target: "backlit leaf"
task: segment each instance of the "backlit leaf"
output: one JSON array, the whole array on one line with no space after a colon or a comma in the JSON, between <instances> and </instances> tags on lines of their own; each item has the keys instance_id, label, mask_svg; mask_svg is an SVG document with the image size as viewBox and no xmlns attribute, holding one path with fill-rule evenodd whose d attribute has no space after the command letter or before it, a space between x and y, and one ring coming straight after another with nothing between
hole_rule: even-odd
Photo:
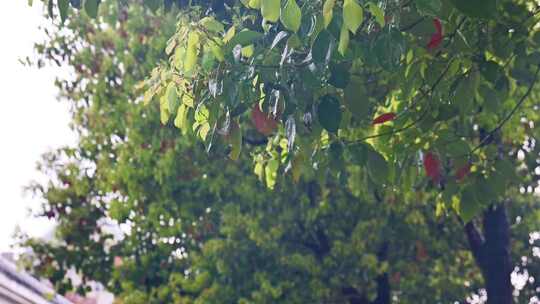
<instances>
[{"instance_id":1,"label":"backlit leaf","mask_svg":"<svg viewBox=\"0 0 540 304\"><path fill-rule=\"evenodd\" d=\"M376 4L372 2L370 2L368 6L368 9L370 13L374 16L377 23L382 27L386 26L385 25L385 14L383 9L382 9Z\"/></svg>"},{"instance_id":2,"label":"backlit leaf","mask_svg":"<svg viewBox=\"0 0 540 304\"><path fill-rule=\"evenodd\" d=\"M229 136L229 140L231 147L230 158L233 160L237 160L239 157L241 152L242 144L242 133L238 123L234 122L231 125Z\"/></svg>"},{"instance_id":3,"label":"backlit leaf","mask_svg":"<svg viewBox=\"0 0 540 304\"><path fill-rule=\"evenodd\" d=\"M278 21L280 16L281 2L280 0L261 0L261 13L264 19L265 19L271 22L276 22Z\"/></svg>"},{"instance_id":4,"label":"backlit leaf","mask_svg":"<svg viewBox=\"0 0 540 304\"><path fill-rule=\"evenodd\" d=\"M353 33L355 33L363 22L363 11L362 7L358 4L357 0L345 0L343 7L343 19L345 24L349 30Z\"/></svg>"},{"instance_id":5,"label":"backlit leaf","mask_svg":"<svg viewBox=\"0 0 540 304\"><path fill-rule=\"evenodd\" d=\"M189 35L185 59L184 62L184 72L189 75L194 69L196 65L198 58L198 50L200 42L200 38L198 33L194 31L192 31Z\"/></svg>"},{"instance_id":6,"label":"backlit leaf","mask_svg":"<svg viewBox=\"0 0 540 304\"><path fill-rule=\"evenodd\" d=\"M281 23L289 30L296 33L299 29L301 24L302 14L300 8L295 0L287 0L287 1L281 12Z\"/></svg>"},{"instance_id":7,"label":"backlit leaf","mask_svg":"<svg viewBox=\"0 0 540 304\"><path fill-rule=\"evenodd\" d=\"M343 56L345 56L346 53L349 45L350 40L349 31L345 25L343 25L340 32L340 38L338 48L339 53Z\"/></svg>"},{"instance_id":8,"label":"backlit leaf","mask_svg":"<svg viewBox=\"0 0 540 304\"><path fill-rule=\"evenodd\" d=\"M324 27L327 28L333 18L333 10L335 6L335 0L326 0L323 7L323 11Z\"/></svg>"},{"instance_id":9,"label":"backlit leaf","mask_svg":"<svg viewBox=\"0 0 540 304\"><path fill-rule=\"evenodd\" d=\"M166 97L168 102L169 108L170 111L174 113L179 105L180 101L177 93L176 86L171 82L168 86L166 92Z\"/></svg>"},{"instance_id":10,"label":"backlit leaf","mask_svg":"<svg viewBox=\"0 0 540 304\"><path fill-rule=\"evenodd\" d=\"M267 164L265 168L265 172L266 182L268 188L273 189L275 186L277 178L277 172L279 168L279 161L275 159L271 159Z\"/></svg>"}]
</instances>

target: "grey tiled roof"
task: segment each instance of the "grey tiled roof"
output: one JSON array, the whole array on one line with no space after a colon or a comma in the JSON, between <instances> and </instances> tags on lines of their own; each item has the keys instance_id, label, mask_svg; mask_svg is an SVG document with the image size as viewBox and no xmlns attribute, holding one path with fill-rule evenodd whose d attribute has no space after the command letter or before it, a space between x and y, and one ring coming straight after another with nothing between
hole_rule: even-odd
<instances>
[{"instance_id":1,"label":"grey tiled roof","mask_svg":"<svg viewBox=\"0 0 540 304\"><path fill-rule=\"evenodd\" d=\"M0 302L27 304L72 304L70 301L55 293L53 289L24 271L20 271L12 262L0 255Z\"/></svg>"}]
</instances>

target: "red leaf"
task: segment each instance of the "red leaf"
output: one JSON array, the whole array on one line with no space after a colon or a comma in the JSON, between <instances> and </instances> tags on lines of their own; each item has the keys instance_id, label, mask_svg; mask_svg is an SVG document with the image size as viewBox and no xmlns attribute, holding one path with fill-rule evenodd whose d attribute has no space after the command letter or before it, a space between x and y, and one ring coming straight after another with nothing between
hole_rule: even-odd
<instances>
[{"instance_id":1,"label":"red leaf","mask_svg":"<svg viewBox=\"0 0 540 304\"><path fill-rule=\"evenodd\" d=\"M437 182L440 180L441 176L441 172L440 161L436 155L435 155L431 152L427 152L424 157L423 161L425 170L428 177L430 177L433 182Z\"/></svg>"},{"instance_id":2,"label":"red leaf","mask_svg":"<svg viewBox=\"0 0 540 304\"><path fill-rule=\"evenodd\" d=\"M381 124L390 121L394 120L396 118L396 114L394 113L386 113L377 117L373 120L372 125Z\"/></svg>"},{"instance_id":3,"label":"red leaf","mask_svg":"<svg viewBox=\"0 0 540 304\"><path fill-rule=\"evenodd\" d=\"M252 121L257 131L266 136L271 135L277 128L277 121L268 114L262 112L258 104L255 104L252 110Z\"/></svg>"},{"instance_id":4,"label":"red leaf","mask_svg":"<svg viewBox=\"0 0 540 304\"><path fill-rule=\"evenodd\" d=\"M421 241L417 241L416 244L416 260L422 262L426 261L429 257L429 256L426 249L424 245Z\"/></svg>"},{"instance_id":5,"label":"red leaf","mask_svg":"<svg viewBox=\"0 0 540 304\"><path fill-rule=\"evenodd\" d=\"M434 24L434 25L438 34L442 35L442 25L439 19L436 18L433 20Z\"/></svg>"},{"instance_id":6,"label":"red leaf","mask_svg":"<svg viewBox=\"0 0 540 304\"><path fill-rule=\"evenodd\" d=\"M440 45L443 40L444 36L443 35L443 30L442 25L439 19L435 19L433 20L436 31L432 36L430 41L427 46L428 50L432 50L436 48Z\"/></svg>"},{"instance_id":7,"label":"red leaf","mask_svg":"<svg viewBox=\"0 0 540 304\"><path fill-rule=\"evenodd\" d=\"M428 49L431 50L436 49L441 43L443 39L443 37L437 34L434 34L431 39L427 46Z\"/></svg>"},{"instance_id":8,"label":"red leaf","mask_svg":"<svg viewBox=\"0 0 540 304\"><path fill-rule=\"evenodd\" d=\"M471 168L471 164L467 164L463 166L456 171L456 177L457 181L462 181L465 177L469 175Z\"/></svg>"}]
</instances>

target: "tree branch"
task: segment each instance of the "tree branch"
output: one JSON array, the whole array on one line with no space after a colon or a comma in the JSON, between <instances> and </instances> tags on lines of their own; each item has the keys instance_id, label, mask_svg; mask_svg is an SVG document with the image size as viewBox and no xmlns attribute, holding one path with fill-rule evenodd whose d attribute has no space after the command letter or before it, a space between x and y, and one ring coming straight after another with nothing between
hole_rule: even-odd
<instances>
[{"instance_id":1,"label":"tree branch","mask_svg":"<svg viewBox=\"0 0 540 304\"><path fill-rule=\"evenodd\" d=\"M349 143L352 144L365 141L366 140L380 137L388 135L393 135L407 130L411 128L423 120L431 108L428 106L424 112L420 115L421 116L409 124L399 129L391 131L385 132L380 133L371 135ZM428 91L422 93L418 100L409 107L407 108L413 107L430 94L434 91L444 78L448 72L451 66L452 60L450 60L445 69L439 76L433 84Z\"/></svg>"},{"instance_id":2,"label":"tree branch","mask_svg":"<svg viewBox=\"0 0 540 304\"><path fill-rule=\"evenodd\" d=\"M526 92L515 106L501 122L483 138L479 144L473 149L471 151L469 155L472 156L473 153L487 144L494 134L501 130L504 126L512 117L527 99L531 94L534 87L538 80L538 76L540 72L540 64L535 73L534 79L529 86Z\"/></svg>"},{"instance_id":3,"label":"tree branch","mask_svg":"<svg viewBox=\"0 0 540 304\"><path fill-rule=\"evenodd\" d=\"M483 254L483 249L485 241L479 230L477 228L475 224L471 221L465 225L465 230L470 247L472 253L474 257L478 264L480 264L481 258Z\"/></svg>"},{"instance_id":4,"label":"tree branch","mask_svg":"<svg viewBox=\"0 0 540 304\"><path fill-rule=\"evenodd\" d=\"M419 24L427 18L424 16L422 17L408 25L404 26L404 27L399 29L400 31L405 32L412 29L413 28Z\"/></svg>"}]
</instances>

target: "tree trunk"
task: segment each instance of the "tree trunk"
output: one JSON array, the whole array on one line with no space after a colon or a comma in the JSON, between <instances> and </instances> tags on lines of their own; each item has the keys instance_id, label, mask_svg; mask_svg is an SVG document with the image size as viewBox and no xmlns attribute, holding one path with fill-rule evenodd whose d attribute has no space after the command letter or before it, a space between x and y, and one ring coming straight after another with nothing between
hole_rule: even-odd
<instances>
[{"instance_id":1,"label":"tree trunk","mask_svg":"<svg viewBox=\"0 0 540 304\"><path fill-rule=\"evenodd\" d=\"M375 300L371 302L363 295L359 294L357 290L352 287L347 287L342 289L343 294L349 299L349 304L390 304L391 300L391 288L388 273L383 273L376 278L377 286L377 296ZM388 248L389 246L387 242L384 242L379 251L377 255L379 261L386 261L388 258Z\"/></svg>"},{"instance_id":2,"label":"tree trunk","mask_svg":"<svg viewBox=\"0 0 540 304\"><path fill-rule=\"evenodd\" d=\"M512 293L513 289L510 278L512 270L512 265L510 253L510 227L506 212L506 208L502 205L491 207L483 214L483 237L471 221L465 227L471 250L480 269L481 269L485 284L488 299L487 304L511 304L513 301Z\"/></svg>"}]
</instances>

